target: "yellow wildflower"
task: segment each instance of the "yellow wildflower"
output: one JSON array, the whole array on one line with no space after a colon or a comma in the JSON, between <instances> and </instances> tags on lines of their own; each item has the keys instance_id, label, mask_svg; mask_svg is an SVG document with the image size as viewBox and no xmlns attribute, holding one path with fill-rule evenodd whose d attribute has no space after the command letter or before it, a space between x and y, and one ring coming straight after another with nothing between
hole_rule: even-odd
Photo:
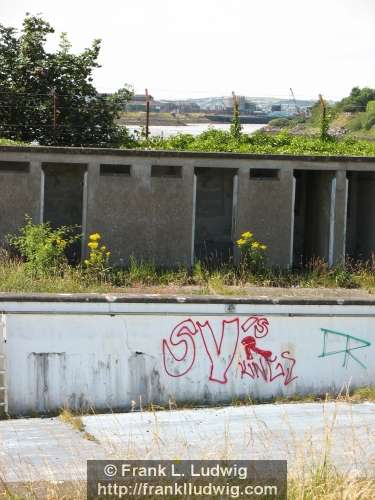
<instances>
[{"instance_id":1,"label":"yellow wildflower","mask_svg":"<svg viewBox=\"0 0 375 500\"><path fill-rule=\"evenodd\" d=\"M94 242L100 240L101 238L100 234L98 233L94 233L89 236L89 239Z\"/></svg>"},{"instance_id":2,"label":"yellow wildflower","mask_svg":"<svg viewBox=\"0 0 375 500\"><path fill-rule=\"evenodd\" d=\"M88 247L93 250L93 249L97 249L98 247L98 242L96 241L91 241L88 243Z\"/></svg>"},{"instance_id":3,"label":"yellow wildflower","mask_svg":"<svg viewBox=\"0 0 375 500\"><path fill-rule=\"evenodd\" d=\"M89 265L90 264L89 260L85 259L84 262L85 265Z\"/></svg>"},{"instance_id":4,"label":"yellow wildflower","mask_svg":"<svg viewBox=\"0 0 375 500\"><path fill-rule=\"evenodd\" d=\"M104 245L102 245L100 249L100 250L104 252L106 250L106 246Z\"/></svg>"},{"instance_id":5,"label":"yellow wildflower","mask_svg":"<svg viewBox=\"0 0 375 500\"><path fill-rule=\"evenodd\" d=\"M258 249L260 247L260 243L256 241L252 243L251 247L254 249Z\"/></svg>"},{"instance_id":6,"label":"yellow wildflower","mask_svg":"<svg viewBox=\"0 0 375 500\"><path fill-rule=\"evenodd\" d=\"M252 233L248 231L246 233L245 231L242 235L241 234L242 238L247 239L249 239L253 237L253 233Z\"/></svg>"},{"instance_id":7,"label":"yellow wildflower","mask_svg":"<svg viewBox=\"0 0 375 500\"><path fill-rule=\"evenodd\" d=\"M246 242L245 240L241 238L242 239L237 240L237 244L240 246L244 245Z\"/></svg>"},{"instance_id":8,"label":"yellow wildflower","mask_svg":"<svg viewBox=\"0 0 375 500\"><path fill-rule=\"evenodd\" d=\"M107 253L106 251L106 255L108 258L111 254L111 253L109 250Z\"/></svg>"},{"instance_id":9,"label":"yellow wildflower","mask_svg":"<svg viewBox=\"0 0 375 500\"><path fill-rule=\"evenodd\" d=\"M261 244L260 246L261 250L266 250L267 248L268 247L264 244Z\"/></svg>"}]
</instances>

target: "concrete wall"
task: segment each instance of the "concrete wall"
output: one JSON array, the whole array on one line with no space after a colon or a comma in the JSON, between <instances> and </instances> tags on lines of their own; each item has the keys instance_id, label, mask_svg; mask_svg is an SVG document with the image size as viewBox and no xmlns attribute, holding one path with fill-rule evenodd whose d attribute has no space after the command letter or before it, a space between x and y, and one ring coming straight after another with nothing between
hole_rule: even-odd
<instances>
[{"instance_id":1,"label":"concrete wall","mask_svg":"<svg viewBox=\"0 0 375 500\"><path fill-rule=\"evenodd\" d=\"M126 264L132 254L138 259L150 260L163 265L190 265L191 261L193 212L193 199L194 169L186 162L180 162L173 159L155 160L140 158L126 158L89 163L88 176L87 233L99 231L103 236L107 245L111 250L113 263ZM100 175L100 166L110 164L130 164L130 176L120 175ZM151 177L151 168L166 165L181 167L181 177Z\"/></svg>"},{"instance_id":2,"label":"concrete wall","mask_svg":"<svg viewBox=\"0 0 375 500\"><path fill-rule=\"evenodd\" d=\"M327 391L338 391L348 383L351 387L375 384L375 366L372 361L375 354L375 302L315 301L253 300L221 298L183 298L153 299L142 297L128 299L87 296L83 297L15 298L3 296L1 306L3 312L1 352L5 353L7 361L6 379L9 413L14 414L54 411L66 405L74 409L93 407L97 410L129 409L134 402L168 404L169 399L181 403L191 401L203 403L224 402L247 397L265 399L275 396L311 393L323 394Z\"/></svg>"},{"instance_id":3,"label":"concrete wall","mask_svg":"<svg viewBox=\"0 0 375 500\"><path fill-rule=\"evenodd\" d=\"M254 162L254 165L239 169L236 237L239 238L241 233L249 230L254 233L255 238L268 246L267 257L269 263L273 265L288 266L291 260L291 241L293 217L293 170L285 167L281 161L265 161L263 162ZM277 177L250 177L250 170L259 168L277 171Z\"/></svg>"},{"instance_id":4,"label":"concrete wall","mask_svg":"<svg viewBox=\"0 0 375 500\"><path fill-rule=\"evenodd\" d=\"M23 226L25 222L25 215L28 215L38 222L40 221L41 189L41 172L38 163L32 160L30 156L25 157L22 155L17 158L19 164L7 161L7 156L0 155L0 244L4 242L6 235L17 232L19 228Z\"/></svg>"},{"instance_id":5,"label":"concrete wall","mask_svg":"<svg viewBox=\"0 0 375 500\"><path fill-rule=\"evenodd\" d=\"M82 211L83 249L89 232L99 231L111 251L113 264L126 264L132 254L139 259L152 260L157 264L167 266L192 264L196 231L199 227L196 223L196 185L193 172L202 168L235 172L233 187L232 237L234 242L243 231L251 230L257 239L268 245L268 264L286 267L292 263L293 246L296 254L310 232L315 247L303 251L325 258L331 264L342 261L346 232L347 172L375 172L375 158L302 157L277 155L252 155L248 154L139 151L72 148L18 147L0 147L0 241L8 232L15 232L23 223L26 212L39 222L48 210L48 187L42 174L43 165L51 163L65 165L67 171L75 164L79 170L83 164L86 171L83 178ZM310 218L310 230L304 232L300 239L294 237L294 225L300 230L302 222L294 214L294 175L296 171L317 172L316 185L312 195L315 207ZM375 232L372 228L372 206L369 202L371 195L366 186L364 212L369 222L356 231L371 232L371 237L366 238L366 252L370 253L375 245ZM13 172L1 168L2 162L25 162L30 164L30 172ZM332 189L331 178L336 178ZM169 175L174 169L178 175ZM77 176L77 182L81 182L81 176Z\"/></svg>"}]
</instances>

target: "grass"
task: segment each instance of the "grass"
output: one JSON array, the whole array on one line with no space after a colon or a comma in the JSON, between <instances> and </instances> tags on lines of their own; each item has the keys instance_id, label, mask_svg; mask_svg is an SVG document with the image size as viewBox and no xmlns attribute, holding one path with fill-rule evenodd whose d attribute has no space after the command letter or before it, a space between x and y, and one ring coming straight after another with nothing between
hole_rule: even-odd
<instances>
[{"instance_id":1,"label":"grass","mask_svg":"<svg viewBox=\"0 0 375 500\"><path fill-rule=\"evenodd\" d=\"M17 146L28 145L27 143L19 141L15 141L10 139L2 138L0 136L0 146Z\"/></svg>"},{"instance_id":2,"label":"grass","mask_svg":"<svg viewBox=\"0 0 375 500\"><path fill-rule=\"evenodd\" d=\"M60 414L59 419L66 424L70 425L74 429L82 434L84 438L90 441L98 441L93 435L89 433L85 430L85 426L83 422L81 417L72 413L68 408L64 408Z\"/></svg>"},{"instance_id":3,"label":"grass","mask_svg":"<svg viewBox=\"0 0 375 500\"><path fill-rule=\"evenodd\" d=\"M63 266L58 271L50 272L37 276L33 275L26 269L23 261L4 252L0 252L0 292L36 293L40 292L59 293L117 293L156 289L177 293L179 289L194 294L247 295L252 287L264 287L292 289L308 288L349 289L358 288L370 293L375 292L375 261L367 262L358 262L348 261L343 265L330 269L324 261L316 259L304 268L291 270L272 268L264 268L255 272L250 272L242 266L236 266L232 264L223 264L219 266L205 266L198 262L191 270L185 267L170 269L161 269L150 262L144 262L131 258L129 266L124 269L112 269L103 276L88 273L80 266Z\"/></svg>"}]
</instances>

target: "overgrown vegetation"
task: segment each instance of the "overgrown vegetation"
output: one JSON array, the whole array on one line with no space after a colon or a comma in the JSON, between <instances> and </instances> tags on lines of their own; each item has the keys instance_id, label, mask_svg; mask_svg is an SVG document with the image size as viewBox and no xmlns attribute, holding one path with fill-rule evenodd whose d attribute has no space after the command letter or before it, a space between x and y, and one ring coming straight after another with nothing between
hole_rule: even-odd
<instances>
[{"instance_id":1,"label":"overgrown vegetation","mask_svg":"<svg viewBox=\"0 0 375 500\"><path fill-rule=\"evenodd\" d=\"M314 288L318 287L333 288L362 288L371 292L375 289L375 258L368 262L356 262L348 260L343 264L330 269L324 260L315 259L303 268L289 270L269 267L266 261L266 246L256 240L250 231L245 232L237 242L242 256L238 266L232 262L212 263L196 262L192 269L185 267L169 269L159 268L152 262L139 261L132 255L129 264L126 268L110 267L110 250L101 242L102 236L94 232L89 239L89 255L82 265L68 265L67 256L79 238L75 228L64 227L53 230L49 224L33 224L31 219L27 217L25 226L21 229L20 234L8 237L12 248L17 250L17 254L4 249L0 250L0 292L120 292L136 288L141 289L152 287L167 291L187 287L191 293L226 294L244 295L249 293L252 287Z\"/></svg>"},{"instance_id":2,"label":"overgrown vegetation","mask_svg":"<svg viewBox=\"0 0 375 500\"><path fill-rule=\"evenodd\" d=\"M314 137L300 136L293 135L285 131L275 135L258 132L252 135L242 133L238 140L229 132L220 130L210 129L197 136L186 134L180 134L166 138L152 137L147 140L136 140L133 146L140 149L171 150L181 151L232 152L263 154L315 155L356 156L375 156L375 143L350 139L333 139L329 141Z\"/></svg>"},{"instance_id":3,"label":"overgrown vegetation","mask_svg":"<svg viewBox=\"0 0 375 500\"><path fill-rule=\"evenodd\" d=\"M248 272L257 273L264 267L265 253L267 246L258 241L256 241L252 232L248 231L242 233L241 237L236 243L240 251L241 255L241 264Z\"/></svg>"},{"instance_id":4,"label":"overgrown vegetation","mask_svg":"<svg viewBox=\"0 0 375 500\"><path fill-rule=\"evenodd\" d=\"M76 228L63 226L57 229L52 229L50 223L33 224L31 217L26 217L26 222L25 227L21 228L20 235L9 235L8 240L11 245L18 250L20 255L24 258L25 262L24 266L25 272L33 278L45 276L62 272L67 265L66 252L70 246L81 237L76 234Z\"/></svg>"},{"instance_id":5,"label":"overgrown vegetation","mask_svg":"<svg viewBox=\"0 0 375 500\"><path fill-rule=\"evenodd\" d=\"M18 146L27 145L27 143L19 141L15 141L10 139L0 137L0 146Z\"/></svg>"},{"instance_id":6,"label":"overgrown vegetation","mask_svg":"<svg viewBox=\"0 0 375 500\"><path fill-rule=\"evenodd\" d=\"M89 236L88 249L88 258L84 260L84 264L87 272L94 278L98 276L102 279L107 275L110 270L109 260L111 253L104 244L100 242L102 236L98 233L94 233Z\"/></svg>"},{"instance_id":7,"label":"overgrown vegetation","mask_svg":"<svg viewBox=\"0 0 375 500\"><path fill-rule=\"evenodd\" d=\"M361 137L369 139L375 137L375 89L354 87L349 96L336 103L327 103L325 113L325 121L328 127L327 132L331 129L331 135L345 135L349 137ZM307 117L301 116L274 119L268 124L272 127L276 127L288 130L293 133L321 136L322 116L321 101L317 101L311 110L311 116Z\"/></svg>"},{"instance_id":8,"label":"overgrown vegetation","mask_svg":"<svg viewBox=\"0 0 375 500\"><path fill-rule=\"evenodd\" d=\"M230 133L234 139L238 141L241 138L242 126L240 122L240 114L238 102L237 98L233 93L233 115L230 129Z\"/></svg>"}]
</instances>

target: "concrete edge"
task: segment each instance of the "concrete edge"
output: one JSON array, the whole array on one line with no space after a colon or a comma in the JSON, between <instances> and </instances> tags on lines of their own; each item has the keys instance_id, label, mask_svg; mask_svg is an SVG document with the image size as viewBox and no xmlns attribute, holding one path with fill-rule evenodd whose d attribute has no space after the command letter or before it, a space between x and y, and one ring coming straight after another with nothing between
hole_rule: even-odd
<instances>
[{"instance_id":1,"label":"concrete edge","mask_svg":"<svg viewBox=\"0 0 375 500\"><path fill-rule=\"evenodd\" d=\"M126 149L104 148L89 148L67 147L41 146L0 146L0 152L24 153L28 152L37 153L50 153L86 155L98 155L152 157L199 158L217 158L278 160L295 161L330 162L375 162L375 156L360 156L300 155L278 154L264 154L229 152L199 152L191 151L157 150Z\"/></svg>"},{"instance_id":2,"label":"concrete edge","mask_svg":"<svg viewBox=\"0 0 375 500\"><path fill-rule=\"evenodd\" d=\"M148 304L146 303L174 304L232 304L259 305L263 304L272 305L344 305L375 306L375 299L351 299L339 298L335 299L287 297L268 297L264 296L246 297L240 297L217 295L213 296L209 295L173 295L151 294L76 294L64 293L60 294L38 293L23 294L9 293L0 293L0 304L6 302L19 302L28 303L32 302L51 303L139 303Z\"/></svg>"}]
</instances>

